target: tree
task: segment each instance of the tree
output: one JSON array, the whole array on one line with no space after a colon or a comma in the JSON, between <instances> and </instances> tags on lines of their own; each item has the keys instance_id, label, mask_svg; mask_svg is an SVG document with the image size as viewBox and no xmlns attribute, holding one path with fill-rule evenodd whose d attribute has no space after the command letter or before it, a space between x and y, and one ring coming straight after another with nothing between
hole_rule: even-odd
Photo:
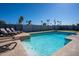
<instances>
[{"instance_id":1,"label":"tree","mask_svg":"<svg viewBox=\"0 0 79 59\"><path fill-rule=\"evenodd\" d=\"M32 23L31 22L33 21L30 20L25 22L28 24L26 25L31 25Z\"/></svg>"},{"instance_id":2,"label":"tree","mask_svg":"<svg viewBox=\"0 0 79 59\"><path fill-rule=\"evenodd\" d=\"M79 26L79 24L76 25Z\"/></svg>"},{"instance_id":3,"label":"tree","mask_svg":"<svg viewBox=\"0 0 79 59\"><path fill-rule=\"evenodd\" d=\"M41 19L41 23L43 26L43 21Z\"/></svg>"},{"instance_id":4,"label":"tree","mask_svg":"<svg viewBox=\"0 0 79 59\"><path fill-rule=\"evenodd\" d=\"M22 25L24 18L23 16L20 16L18 21L19 29L21 32L23 28L23 23Z\"/></svg>"},{"instance_id":5,"label":"tree","mask_svg":"<svg viewBox=\"0 0 79 59\"><path fill-rule=\"evenodd\" d=\"M46 23L43 23L43 26L46 26Z\"/></svg>"},{"instance_id":6,"label":"tree","mask_svg":"<svg viewBox=\"0 0 79 59\"><path fill-rule=\"evenodd\" d=\"M61 21L57 21L58 25L61 25L63 23Z\"/></svg>"},{"instance_id":7,"label":"tree","mask_svg":"<svg viewBox=\"0 0 79 59\"><path fill-rule=\"evenodd\" d=\"M0 20L0 25L3 25L7 23L3 20Z\"/></svg>"},{"instance_id":8,"label":"tree","mask_svg":"<svg viewBox=\"0 0 79 59\"><path fill-rule=\"evenodd\" d=\"M56 20L54 18L54 25L56 25Z\"/></svg>"},{"instance_id":9,"label":"tree","mask_svg":"<svg viewBox=\"0 0 79 59\"><path fill-rule=\"evenodd\" d=\"M47 19L47 23L49 27L49 23L50 19Z\"/></svg>"},{"instance_id":10,"label":"tree","mask_svg":"<svg viewBox=\"0 0 79 59\"><path fill-rule=\"evenodd\" d=\"M27 26L28 22L26 19L26 24Z\"/></svg>"},{"instance_id":11,"label":"tree","mask_svg":"<svg viewBox=\"0 0 79 59\"><path fill-rule=\"evenodd\" d=\"M28 23L30 26L32 21L30 20L29 20Z\"/></svg>"},{"instance_id":12,"label":"tree","mask_svg":"<svg viewBox=\"0 0 79 59\"><path fill-rule=\"evenodd\" d=\"M56 29L55 24L56 26L56 20L54 18L54 29Z\"/></svg>"},{"instance_id":13,"label":"tree","mask_svg":"<svg viewBox=\"0 0 79 59\"><path fill-rule=\"evenodd\" d=\"M62 21L57 21L57 22L59 29L62 29L62 25L61 27Z\"/></svg>"},{"instance_id":14,"label":"tree","mask_svg":"<svg viewBox=\"0 0 79 59\"><path fill-rule=\"evenodd\" d=\"M30 20L26 20L26 26L31 32L32 30L32 21Z\"/></svg>"},{"instance_id":15,"label":"tree","mask_svg":"<svg viewBox=\"0 0 79 59\"><path fill-rule=\"evenodd\" d=\"M24 20L23 16L20 16L19 19L18 23L21 24L22 24L23 20Z\"/></svg>"},{"instance_id":16,"label":"tree","mask_svg":"<svg viewBox=\"0 0 79 59\"><path fill-rule=\"evenodd\" d=\"M44 22L43 25L42 29L45 30L47 30L47 23Z\"/></svg>"},{"instance_id":17,"label":"tree","mask_svg":"<svg viewBox=\"0 0 79 59\"><path fill-rule=\"evenodd\" d=\"M47 19L47 26L49 30L49 25L50 19Z\"/></svg>"}]
</instances>

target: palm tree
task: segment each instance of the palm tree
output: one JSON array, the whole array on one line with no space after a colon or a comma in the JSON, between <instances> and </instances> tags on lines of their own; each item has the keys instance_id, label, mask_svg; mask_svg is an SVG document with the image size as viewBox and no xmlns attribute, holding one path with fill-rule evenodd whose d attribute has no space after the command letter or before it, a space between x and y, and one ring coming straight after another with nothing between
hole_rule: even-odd
<instances>
[{"instance_id":1,"label":"palm tree","mask_svg":"<svg viewBox=\"0 0 79 59\"><path fill-rule=\"evenodd\" d=\"M54 17L54 28L55 30L56 21Z\"/></svg>"},{"instance_id":2,"label":"palm tree","mask_svg":"<svg viewBox=\"0 0 79 59\"><path fill-rule=\"evenodd\" d=\"M62 21L60 21L60 25L62 25Z\"/></svg>"},{"instance_id":3,"label":"palm tree","mask_svg":"<svg viewBox=\"0 0 79 59\"><path fill-rule=\"evenodd\" d=\"M45 21L43 24L42 30L47 30L48 28L47 27L47 23Z\"/></svg>"},{"instance_id":4,"label":"palm tree","mask_svg":"<svg viewBox=\"0 0 79 59\"><path fill-rule=\"evenodd\" d=\"M54 25L56 25L56 20L54 18Z\"/></svg>"},{"instance_id":5,"label":"palm tree","mask_svg":"<svg viewBox=\"0 0 79 59\"><path fill-rule=\"evenodd\" d=\"M18 21L19 29L21 32L23 28L23 23L22 25L24 18L23 16L20 16Z\"/></svg>"},{"instance_id":6,"label":"palm tree","mask_svg":"<svg viewBox=\"0 0 79 59\"><path fill-rule=\"evenodd\" d=\"M61 21L57 21L57 28L58 26L60 30L61 28L60 24L61 26Z\"/></svg>"},{"instance_id":7,"label":"palm tree","mask_svg":"<svg viewBox=\"0 0 79 59\"><path fill-rule=\"evenodd\" d=\"M57 26L59 23L59 21L57 21Z\"/></svg>"},{"instance_id":8,"label":"palm tree","mask_svg":"<svg viewBox=\"0 0 79 59\"><path fill-rule=\"evenodd\" d=\"M43 26L43 21L41 19L41 23Z\"/></svg>"},{"instance_id":9,"label":"palm tree","mask_svg":"<svg viewBox=\"0 0 79 59\"><path fill-rule=\"evenodd\" d=\"M32 31L32 29L31 24L32 26L32 22L33 21L30 20L26 21L28 29L31 31Z\"/></svg>"},{"instance_id":10,"label":"palm tree","mask_svg":"<svg viewBox=\"0 0 79 59\"><path fill-rule=\"evenodd\" d=\"M26 24L27 26L28 22L26 19Z\"/></svg>"},{"instance_id":11,"label":"palm tree","mask_svg":"<svg viewBox=\"0 0 79 59\"><path fill-rule=\"evenodd\" d=\"M43 30L43 20L41 20L41 24L40 31Z\"/></svg>"},{"instance_id":12,"label":"palm tree","mask_svg":"<svg viewBox=\"0 0 79 59\"><path fill-rule=\"evenodd\" d=\"M33 24L31 22L33 21L29 20L28 22L28 26L29 25Z\"/></svg>"},{"instance_id":13,"label":"palm tree","mask_svg":"<svg viewBox=\"0 0 79 59\"><path fill-rule=\"evenodd\" d=\"M48 30L49 28L49 23L50 19L47 19L47 20Z\"/></svg>"},{"instance_id":14,"label":"palm tree","mask_svg":"<svg viewBox=\"0 0 79 59\"><path fill-rule=\"evenodd\" d=\"M47 23L49 27L49 23L50 19L47 19Z\"/></svg>"},{"instance_id":15,"label":"palm tree","mask_svg":"<svg viewBox=\"0 0 79 59\"><path fill-rule=\"evenodd\" d=\"M60 29L62 29L62 25L61 27L62 24L62 21L60 21Z\"/></svg>"},{"instance_id":16,"label":"palm tree","mask_svg":"<svg viewBox=\"0 0 79 59\"><path fill-rule=\"evenodd\" d=\"M57 21L58 25L61 25L63 23L61 21Z\"/></svg>"}]
</instances>

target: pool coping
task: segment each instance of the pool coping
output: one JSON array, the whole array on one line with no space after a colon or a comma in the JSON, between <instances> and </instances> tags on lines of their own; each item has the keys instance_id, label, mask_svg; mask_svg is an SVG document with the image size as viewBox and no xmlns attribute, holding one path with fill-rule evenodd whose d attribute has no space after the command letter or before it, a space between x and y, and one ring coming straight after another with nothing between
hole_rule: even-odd
<instances>
[{"instance_id":1,"label":"pool coping","mask_svg":"<svg viewBox=\"0 0 79 59\"><path fill-rule=\"evenodd\" d=\"M36 34L40 33L51 32L67 32L76 33L76 31L68 31L56 30L48 30L50 31L45 31L33 32L29 32L29 34Z\"/></svg>"}]
</instances>

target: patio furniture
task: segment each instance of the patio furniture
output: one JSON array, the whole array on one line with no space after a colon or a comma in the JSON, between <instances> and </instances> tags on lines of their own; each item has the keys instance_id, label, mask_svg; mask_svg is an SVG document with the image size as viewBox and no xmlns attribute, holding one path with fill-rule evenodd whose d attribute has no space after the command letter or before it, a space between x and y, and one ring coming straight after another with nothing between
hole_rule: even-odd
<instances>
[{"instance_id":1,"label":"patio furniture","mask_svg":"<svg viewBox=\"0 0 79 59\"><path fill-rule=\"evenodd\" d=\"M9 29L11 28L6 28L7 32L14 34L18 34L15 32L13 32Z\"/></svg>"},{"instance_id":2,"label":"patio furniture","mask_svg":"<svg viewBox=\"0 0 79 59\"><path fill-rule=\"evenodd\" d=\"M13 43L9 43L5 45L0 46L0 53L10 50L14 49L16 47L17 43L15 42L11 42Z\"/></svg>"},{"instance_id":3,"label":"patio furniture","mask_svg":"<svg viewBox=\"0 0 79 59\"><path fill-rule=\"evenodd\" d=\"M13 31L11 32L16 32L14 33L20 34L21 32L22 31L17 31L13 28L9 28Z\"/></svg>"},{"instance_id":4,"label":"patio furniture","mask_svg":"<svg viewBox=\"0 0 79 59\"><path fill-rule=\"evenodd\" d=\"M0 28L0 34L4 36L13 36L15 34L10 33L5 30L5 28Z\"/></svg>"}]
</instances>

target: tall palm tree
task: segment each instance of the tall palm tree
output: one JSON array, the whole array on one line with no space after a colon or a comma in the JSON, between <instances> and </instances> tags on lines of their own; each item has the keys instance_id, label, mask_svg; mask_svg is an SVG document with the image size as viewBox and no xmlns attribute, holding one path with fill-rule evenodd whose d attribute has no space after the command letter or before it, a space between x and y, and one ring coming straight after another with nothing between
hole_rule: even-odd
<instances>
[{"instance_id":1,"label":"tall palm tree","mask_svg":"<svg viewBox=\"0 0 79 59\"><path fill-rule=\"evenodd\" d=\"M61 25L63 23L61 21L57 21L58 25Z\"/></svg>"},{"instance_id":2,"label":"tall palm tree","mask_svg":"<svg viewBox=\"0 0 79 59\"><path fill-rule=\"evenodd\" d=\"M31 31L32 31L32 22L33 21L29 20L27 21L26 21L28 29Z\"/></svg>"},{"instance_id":3,"label":"tall palm tree","mask_svg":"<svg viewBox=\"0 0 79 59\"><path fill-rule=\"evenodd\" d=\"M33 21L29 20L28 22L28 26L29 25L33 24L31 22Z\"/></svg>"},{"instance_id":4,"label":"tall palm tree","mask_svg":"<svg viewBox=\"0 0 79 59\"><path fill-rule=\"evenodd\" d=\"M29 20L25 22L28 24L26 25L31 25L33 23L31 22L33 21Z\"/></svg>"},{"instance_id":5,"label":"tall palm tree","mask_svg":"<svg viewBox=\"0 0 79 59\"><path fill-rule=\"evenodd\" d=\"M56 20L54 18L54 25L56 25Z\"/></svg>"},{"instance_id":6,"label":"tall palm tree","mask_svg":"<svg viewBox=\"0 0 79 59\"><path fill-rule=\"evenodd\" d=\"M22 24L22 23L24 19L24 18L25 17L21 16L20 15L18 23L21 24Z\"/></svg>"},{"instance_id":7,"label":"tall palm tree","mask_svg":"<svg viewBox=\"0 0 79 59\"><path fill-rule=\"evenodd\" d=\"M43 25L43 20L41 20L41 24Z\"/></svg>"},{"instance_id":8,"label":"tall palm tree","mask_svg":"<svg viewBox=\"0 0 79 59\"><path fill-rule=\"evenodd\" d=\"M43 30L43 20L41 20L41 24L40 31Z\"/></svg>"},{"instance_id":9,"label":"tall palm tree","mask_svg":"<svg viewBox=\"0 0 79 59\"><path fill-rule=\"evenodd\" d=\"M57 21L57 25L61 24L60 23L60 21Z\"/></svg>"},{"instance_id":10,"label":"tall palm tree","mask_svg":"<svg viewBox=\"0 0 79 59\"><path fill-rule=\"evenodd\" d=\"M49 25L50 19L47 19L47 22L48 28L49 30Z\"/></svg>"},{"instance_id":11,"label":"tall palm tree","mask_svg":"<svg viewBox=\"0 0 79 59\"><path fill-rule=\"evenodd\" d=\"M62 25L62 21L60 21L60 25Z\"/></svg>"},{"instance_id":12,"label":"tall palm tree","mask_svg":"<svg viewBox=\"0 0 79 59\"><path fill-rule=\"evenodd\" d=\"M60 29L62 29L62 25L61 27L62 24L62 21L57 21L58 24Z\"/></svg>"},{"instance_id":13,"label":"tall palm tree","mask_svg":"<svg viewBox=\"0 0 79 59\"><path fill-rule=\"evenodd\" d=\"M54 19L54 29L57 29L55 28L56 22L55 17Z\"/></svg>"},{"instance_id":14,"label":"tall palm tree","mask_svg":"<svg viewBox=\"0 0 79 59\"><path fill-rule=\"evenodd\" d=\"M26 25L28 25L28 21L26 19Z\"/></svg>"},{"instance_id":15,"label":"tall palm tree","mask_svg":"<svg viewBox=\"0 0 79 59\"><path fill-rule=\"evenodd\" d=\"M23 28L23 23L22 25L24 18L23 16L20 16L18 21L19 29L21 32Z\"/></svg>"},{"instance_id":16,"label":"tall palm tree","mask_svg":"<svg viewBox=\"0 0 79 59\"><path fill-rule=\"evenodd\" d=\"M47 23L49 27L49 25L50 19L47 19Z\"/></svg>"}]
</instances>

